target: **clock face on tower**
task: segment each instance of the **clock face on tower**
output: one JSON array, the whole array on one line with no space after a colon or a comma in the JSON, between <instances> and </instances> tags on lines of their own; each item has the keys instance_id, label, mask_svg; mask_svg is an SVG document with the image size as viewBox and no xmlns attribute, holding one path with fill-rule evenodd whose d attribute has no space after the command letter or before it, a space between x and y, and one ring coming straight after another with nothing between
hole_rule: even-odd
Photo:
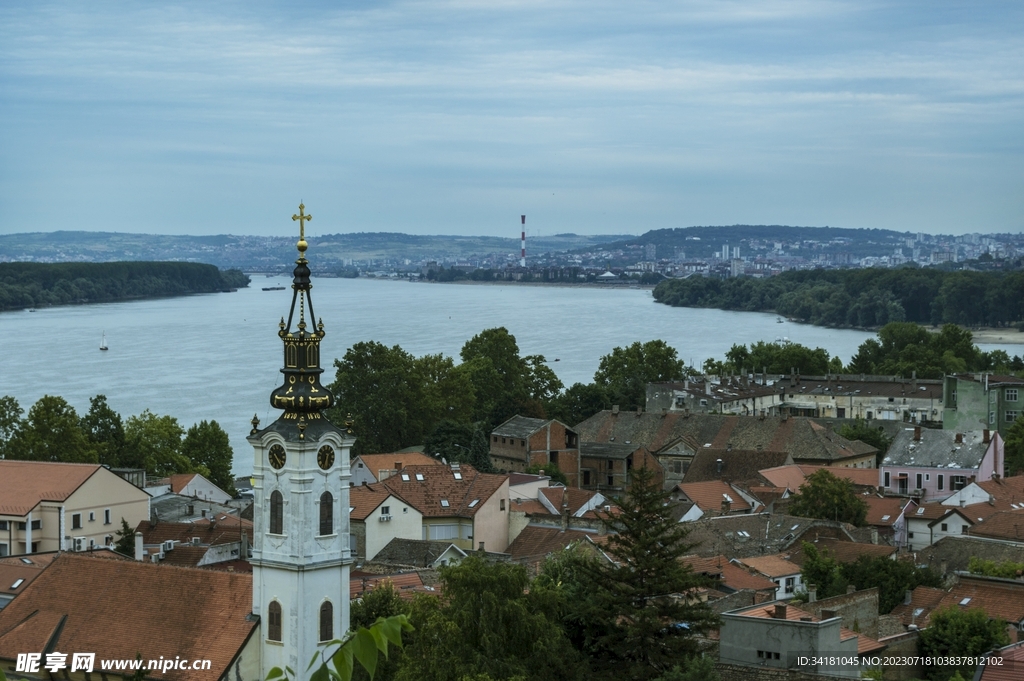
<instances>
[{"instance_id":1,"label":"clock face on tower","mask_svg":"<svg viewBox=\"0 0 1024 681\"><path fill-rule=\"evenodd\" d=\"M319 467L324 470L327 470L333 466L335 459L335 453L333 448L328 445L324 445L318 450L317 460Z\"/></svg>"},{"instance_id":2,"label":"clock face on tower","mask_svg":"<svg viewBox=\"0 0 1024 681\"><path fill-rule=\"evenodd\" d=\"M279 469L283 467L286 461L286 453L283 447L278 444L274 444L269 451L269 460L272 467L276 469Z\"/></svg>"}]
</instances>

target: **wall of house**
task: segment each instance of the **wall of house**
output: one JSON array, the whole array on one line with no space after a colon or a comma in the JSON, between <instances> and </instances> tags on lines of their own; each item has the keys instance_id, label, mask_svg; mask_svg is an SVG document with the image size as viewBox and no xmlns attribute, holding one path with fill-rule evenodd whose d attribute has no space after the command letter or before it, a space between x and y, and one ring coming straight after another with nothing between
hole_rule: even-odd
<instances>
[{"instance_id":1,"label":"wall of house","mask_svg":"<svg viewBox=\"0 0 1024 681\"><path fill-rule=\"evenodd\" d=\"M930 538L932 545L947 536L961 536L965 534L963 527L966 526L970 528L973 524L958 514L954 514L944 519L930 528ZM941 529L944 523L947 529Z\"/></svg>"},{"instance_id":2,"label":"wall of house","mask_svg":"<svg viewBox=\"0 0 1024 681\"><path fill-rule=\"evenodd\" d=\"M803 578L801 573L797 572L796 574L779 577L770 577L766 575L766 577L776 583L777 587L775 599L780 600L793 598L795 594L804 590ZM787 588L787 580L792 578L793 582L791 588Z\"/></svg>"},{"instance_id":3,"label":"wall of house","mask_svg":"<svg viewBox=\"0 0 1024 681\"><path fill-rule=\"evenodd\" d=\"M545 478L532 482L523 483L516 485L509 485L509 494L511 499L537 499L541 490L550 486L550 480Z\"/></svg>"},{"instance_id":4,"label":"wall of house","mask_svg":"<svg viewBox=\"0 0 1024 681\"><path fill-rule=\"evenodd\" d=\"M1005 474L1004 467L1005 460L1003 439L998 433L993 431L989 434L991 438L988 449L978 469L976 481L986 481L991 479L995 473L1001 477Z\"/></svg>"},{"instance_id":5,"label":"wall of house","mask_svg":"<svg viewBox=\"0 0 1024 681\"><path fill-rule=\"evenodd\" d=\"M857 657L857 638L852 638L846 641L840 641L841 619L837 617L823 622L807 622L749 617L725 613L722 617L720 632L720 659L722 663L785 669L795 668L798 657L819 655ZM860 678L860 671L858 667L840 665L821 665L803 670L847 678ZM757 657L758 651L778 652L780 659L767 659Z\"/></svg>"},{"instance_id":6,"label":"wall of house","mask_svg":"<svg viewBox=\"0 0 1024 681\"><path fill-rule=\"evenodd\" d=\"M990 405L988 395L980 381L964 380L954 377L947 377L944 387L944 403L943 428L947 430L954 430L962 432L990 427L989 420Z\"/></svg>"},{"instance_id":7,"label":"wall of house","mask_svg":"<svg viewBox=\"0 0 1024 681\"><path fill-rule=\"evenodd\" d=\"M874 639L878 637L879 601L879 589L876 587L851 593L843 594L809 603L803 604L800 608L821 619L823 610L831 610L835 612L835 616L842 618L842 625L846 628Z\"/></svg>"},{"instance_id":8,"label":"wall of house","mask_svg":"<svg viewBox=\"0 0 1024 681\"><path fill-rule=\"evenodd\" d=\"M574 487L579 487L581 466L578 437L575 433L571 433L571 438L567 438L567 429L565 425L557 421L552 421L529 437L527 446L530 451L530 457L531 463L547 463L551 460L552 452L556 453L559 470L566 476L569 486Z\"/></svg>"},{"instance_id":9,"label":"wall of house","mask_svg":"<svg viewBox=\"0 0 1024 681\"><path fill-rule=\"evenodd\" d=\"M64 501L64 513L65 521L64 536L86 538L86 546L92 539L97 546L104 545L106 535L113 535L116 542L116 533L121 527L122 517L133 528L143 521L149 519L149 495L108 470L101 468ZM72 529L74 513L82 513L82 529ZM110 524L105 524L104 512L110 509ZM88 519L90 513L94 513L93 520Z\"/></svg>"},{"instance_id":10,"label":"wall of house","mask_svg":"<svg viewBox=\"0 0 1024 681\"><path fill-rule=\"evenodd\" d=\"M528 465L529 455L526 439L514 438L492 434L490 438L490 454L493 464L497 467L505 470L523 472Z\"/></svg>"},{"instance_id":11,"label":"wall of house","mask_svg":"<svg viewBox=\"0 0 1024 681\"><path fill-rule=\"evenodd\" d=\"M928 524L932 519L916 518L912 516L907 518L907 540L910 551L917 551L927 547L931 544L931 532Z\"/></svg>"},{"instance_id":12,"label":"wall of house","mask_svg":"<svg viewBox=\"0 0 1024 681\"><path fill-rule=\"evenodd\" d=\"M423 517L420 538L442 541L448 541L464 550L470 550L474 548L474 524L472 519L456 517ZM458 536L450 536L453 529ZM442 532L443 536L436 533L438 530Z\"/></svg>"},{"instance_id":13,"label":"wall of house","mask_svg":"<svg viewBox=\"0 0 1024 681\"><path fill-rule=\"evenodd\" d=\"M183 496L192 497L204 500L213 501L217 503L227 503L232 497L201 475L197 475L178 493Z\"/></svg>"},{"instance_id":14,"label":"wall of house","mask_svg":"<svg viewBox=\"0 0 1024 681\"><path fill-rule=\"evenodd\" d=\"M354 560L365 560L366 544L366 522L361 520L350 519L350 539L351 555Z\"/></svg>"},{"instance_id":15,"label":"wall of house","mask_svg":"<svg viewBox=\"0 0 1024 681\"><path fill-rule=\"evenodd\" d=\"M928 501L944 499L954 492L950 489L953 476L963 476L966 482L978 475L977 469L940 468L904 466L883 466L879 469L880 485L886 493L897 494L899 489L899 475L906 472L908 481L907 490L908 494L917 488L916 475L921 473L922 481L923 500ZM886 472L890 472L890 483L888 487L884 486ZM992 477L990 472L988 478L977 477L978 482ZM942 480L942 490L938 488L940 475Z\"/></svg>"},{"instance_id":16,"label":"wall of house","mask_svg":"<svg viewBox=\"0 0 1024 681\"><path fill-rule=\"evenodd\" d=\"M479 548L480 542L484 542L486 551L495 552L504 552L509 544L509 520L510 506L507 478L500 488L491 495L481 506L473 518L473 535L474 545L467 548L474 549Z\"/></svg>"},{"instance_id":17,"label":"wall of house","mask_svg":"<svg viewBox=\"0 0 1024 681\"><path fill-rule=\"evenodd\" d=\"M393 538L414 539L422 539L423 516L420 512L395 496L389 496L384 502L367 517L365 528L365 553L361 554L367 560L372 560ZM390 521L380 521L385 506L389 509Z\"/></svg>"}]
</instances>

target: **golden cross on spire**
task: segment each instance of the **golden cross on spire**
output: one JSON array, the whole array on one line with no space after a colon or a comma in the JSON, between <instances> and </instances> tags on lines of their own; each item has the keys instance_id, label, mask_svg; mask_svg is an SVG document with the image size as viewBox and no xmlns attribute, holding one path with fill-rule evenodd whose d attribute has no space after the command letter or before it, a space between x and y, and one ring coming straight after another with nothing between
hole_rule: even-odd
<instances>
[{"instance_id":1,"label":"golden cross on spire","mask_svg":"<svg viewBox=\"0 0 1024 681\"><path fill-rule=\"evenodd\" d=\"M299 214L291 216L293 221L298 220L300 223L300 239L297 246L300 254L305 252L307 245L304 236L304 222L312 219L312 216L304 214L304 205L300 201Z\"/></svg>"}]
</instances>

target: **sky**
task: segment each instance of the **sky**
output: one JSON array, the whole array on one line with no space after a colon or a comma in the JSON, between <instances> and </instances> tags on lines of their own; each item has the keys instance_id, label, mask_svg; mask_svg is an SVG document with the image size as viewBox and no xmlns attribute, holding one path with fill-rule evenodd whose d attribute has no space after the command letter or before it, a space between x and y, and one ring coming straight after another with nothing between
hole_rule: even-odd
<instances>
[{"instance_id":1,"label":"sky","mask_svg":"<svg viewBox=\"0 0 1024 681\"><path fill-rule=\"evenodd\" d=\"M516 236L524 213L530 235L630 233L694 225L767 224L879 228L933 233L1024 232L1024 2L725 0L680 2L449 0L270 3L250 0L236 3L5 2L0 5L0 233L77 230L188 234L288 234L300 199L312 215L311 234L361 231Z\"/></svg>"}]
</instances>

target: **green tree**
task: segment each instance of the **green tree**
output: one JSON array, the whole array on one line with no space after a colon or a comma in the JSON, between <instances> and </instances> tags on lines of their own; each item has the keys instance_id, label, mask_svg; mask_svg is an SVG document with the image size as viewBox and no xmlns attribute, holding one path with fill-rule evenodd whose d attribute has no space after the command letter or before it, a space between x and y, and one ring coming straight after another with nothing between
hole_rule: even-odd
<instances>
[{"instance_id":1,"label":"green tree","mask_svg":"<svg viewBox=\"0 0 1024 681\"><path fill-rule=\"evenodd\" d=\"M910 560L893 560L887 557L875 557L861 556L856 561L842 565L842 573L847 583L852 584L859 590L878 587L879 591L879 614L888 614L902 602L907 590L912 590L919 586L941 587L941 578L929 568L919 568Z\"/></svg>"},{"instance_id":2,"label":"green tree","mask_svg":"<svg viewBox=\"0 0 1024 681\"><path fill-rule=\"evenodd\" d=\"M409 603L403 600L391 581L384 581L376 587L351 603L350 624L353 629L368 628L381 618L385 619L400 615L408 616L412 612ZM401 649L393 652L378 663L375 675L371 677L376 681L391 681L404 660L404 655ZM358 681L370 678L365 669L356 669L352 677ZM402 637L403 643L408 644L412 639L412 634L406 631Z\"/></svg>"},{"instance_id":3,"label":"green tree","mask_svg":"<svg viewBox=\"0 0 1024 681\"><path fill-rule=\"evenodd\" d=\"M829 551L819 551L815 545L805 541L802 545L804 554L804 563L801 571L805 585L815 585L820 598L826 598L846 592L848 582L842 572L841 567Z\"/></svg>"},{"instance_id":4,"label":"green tree","mask_svg":"<svg viewBox=\"0 0 1024 681\"><path fill-rule=\"evenodd\" d=\"M683 361L678 358L676 350L661 340L653 340L645 343L635 342L626 348L618 347L614 348L611 353L602 357L593 382L607 390L612 400L624 409L634 409L645 406L647 384L651 382L674 380L684 376L685 368Z\"/></svg>"},{"instance_id":5,"label":"green tree","mask_svg":"<svg viewBox=\"0 0 1024 681\"><path fill-rule=\"evenodd\" d=\"M61 397L45 395L34 404L20 423L9 443L7 454L12 458L39 461L54 461L74 463L96 463L98 459L96 450L88 440L80 425L80 421L75 409Z\"/></svg>"},{"instance_id":6,"label":"green tree","mask_svg":"<svg viewBox=\"0 0 1024 681\"><path fill-rule=\"evenodd\" d=\"M411 631L412 627L406 615L396 615L388 618L380 618L369 627L359 627L349 632L341 639L336 639L325 644L309 663L306 672L313 670L309 677L310 681L351 681L356 661L372 680L378 667L379 655L381 651L387 659L390 646L403 647L403 633ZM265 681L289 681L297 674L289 666L284 669L275 666L269 671Z\"/></svg>"},{"instance_id":7,"label":"green tree","mask_svg":"<svg viewBox=\"0 0 1024 681\"><path fill-rule=\"evenodd\" d=\"M920 655L935 658L981 656L996 647L1006 646L1009 642L1004 622L992 619L981 609L960 610L954 606L931 613L929 626L919 632L918 649ZM966 678L972 678L976 665L933 665L925 668L927 678L933 681L946 681L955 673L961 673Z\"/></svg>"},{"instance_id":8,"label":"green tree","mask_svg":"<svg viewBox=\"0 0 1024 681\"><path fill-rule=\"evenodd\" d=\"M15 458L12 454L8 452L8 444L14 437L18 430L23 411L16 398L9 396L0 397L0 459L7 458Z\"/></svg>"},{"instance_id":9,"label":"green tree","mask_svg":"<svg viewBox=\"0 0 1024 681\"><path fill-rule=\"evenodd\" d=\"M235 496L234 481L232 473L233 453L228 436L215 420L208 422L204 420L189 428L181 444L181 454L188 459L193 470L204 471L210 481L229 494Z\"/></svg>"},{"instance_id":10,"label":"green tree","mask_svg":"<svg viewBox=\"0 0 1024 681\"><path fill-rule=\"evenodd\" d=\"M526 679L555 680L584 678L582 660L566 639L560 627L549 619L538 602L537 596L528 591L529 581L525 567L515 564L488 561L474 554L455 566L442 567L440 571L442 598L421 597L414 606L412 618L417 630L415 639L406 650L406 659L395 677L401 681L461 681L466 678L477 679L485 675L496 680Z\"/></svg>"},{"instance_id":11,"label":"green tree","mask_svg":"<svg viewBox=\"0 0 1024 681\"><path fill-rule=\"evenodd\" d=\"M438 423L424 444L425 452L437 458L443 458L450 462L468 463L479 471L488 472L492 470L487 436L479 424L457 422L446 420Z\"/></svg>"},{"instance_id":12,"label":"green tree","mask_svg":"<svg viewBox=\"0 0 1024 681\"><path fill-rule=\"evenodd\" d=\"M580 383L575 383L550 401L546 409L549 417L554 418L568 425L573 427L605 409L609 408L612 404L607 390L602 386L595 383L586 384Z\"/></svg>"},{"instance_id":13,"label":"green tree","mask_svg":"<svg viewBox=\"0 0 1024 681\"><path fill-rule=\"evenodd\" d=\"M120 415L109 406L105 395L100 394L90 399L90 408L88 412L81 420L81 427L89 441L96 450L99 463L113 467L120 466L124 455L125 437L123 422Z\"/></svg>"},{"instance_id":14,"label":"green tree","mask_svg":"<svg viewBox=\"0 0 1024 681\"><path fill-rule=\"evenodd\" d=\"M557 464L548 462L541 464L533 464L527 467L525 472L534 475L544 475L550 477L552 482L560 483L568 487L568 480L564 473L558 468Z\"/></svg>"},{"instance_id":15,"label":"green tree","mask_svg":"<svg viewBox=\"0 0 1024 681\"><path fill-rule=\"evenodd\" d=\"M788 374L792 369L804 374L823 375L829 372L832 366L828 351L821 348L812 349L802 345L786 341L778 342L770 342L758 341L750 346L749 350L744 345L734 345L726 354L726 361L722 368L728 373L741 373L745 371L763 371L767 369L767 373Z\"/></svg>"},{"instance_id":16,"label":"green tree","mask_svg":"<svg viewBox=\"0 0 1024 681\"><path fill-rule=\"evenodd\" d=\"M687 660L684 666L677 665L654 681L719 681L720 677L717 671L712 657L696 656Z\"/></svg>"},{"instance_id":17,"label":"green tree","mask_svg":"<svg viewBox=\"0 0 1024 681\"><path fill-rule=\"evenodd\" d=\"M1007 432L1007 436L1004 444L1005 454L1005 463L1006 473L1008 476L1017 475L1024 471L1024 417L1018 417Z\"/></svg>"},{"instance_id":18,"label":"green tree","mask_svg":"<svg viewBox=\"0 0 1024 681\"><path fill-rule=\"evenodd\" d=\"M864 419L858 418L853 424L847 423L842 426L839 431L839 435L848 440L858 440L875 448L879 451L876 456L876 466L880 463L884 457L888 449L890 441L885 435L881 428L872 428Z\"/></svg>"},{"instance_id":19,"label":"green tree","mask_svg":"<svg viewBox=\"0 0 1024 681\"><path fill-rule=\"evenodd\" d=\"M192 472L192 466L189 458L181 453L182 438L184 431L176 419L170 416L158 416L146 409L140 415L130 417L125 421L126 455L122 465L134 468L144 468L149 476L162 477L177 473Z\"/></svg>"},{"instance_id":20,"label":"green tree","mask_svg":"<svg viewBox=\"0 0 1024 681\"><path fill-rule=\"evenodd\" d=\"M122 517L121 522L121 527L116 533L117 539L115 543L114 550L123 555L134 558L135 554L135 530L127 523L126 519Z\"/></svg>"},{"instance_id":21,"label":"green tree","mask_svg":"<svg viewBox=\"0 0 1024 681\"><path fill-rule=\"evenodd\" d=\"M793 515L845 522L861 527L866 524L867 505L855 492L851 481L837 477L824 468L807 477L790 504L790 511Z\"/></svg>"},{"instance_id":22,"label":"green tree","mask_svg":"<svg viewBox=\"0 0 1024 681\"><path fill-rule=\"evenodd\" d=\"M973 574L1010 579L1018 579L1024 576L1024 562L1006 561L998 562L991 560L987 560L972 556L969 561L968 570Z\"/></svg>"},{"instance_id":23,"label":"green tree","mask_svg":"<svg viewBox=\"0 0 1024 681\"><path fill-rule=\"evenodd\" d=\"M685 594L706 582L679 559L694 547L687 540L689 529L674 519L664 491L652 471L646 468L633 469L627 496L616 500L620 510L615 516L602 518L606 527L615 533L609 535L603 550L613 561L593 564L590 578L594 591L590 616L594 633L589 636L586 649L593 661L592 669L600 677L646 681L667 672L682 659L698 652L694 636L705 633L717 625L718 619L706 604L690 601Z\"/></svg>"}]
</instances>

